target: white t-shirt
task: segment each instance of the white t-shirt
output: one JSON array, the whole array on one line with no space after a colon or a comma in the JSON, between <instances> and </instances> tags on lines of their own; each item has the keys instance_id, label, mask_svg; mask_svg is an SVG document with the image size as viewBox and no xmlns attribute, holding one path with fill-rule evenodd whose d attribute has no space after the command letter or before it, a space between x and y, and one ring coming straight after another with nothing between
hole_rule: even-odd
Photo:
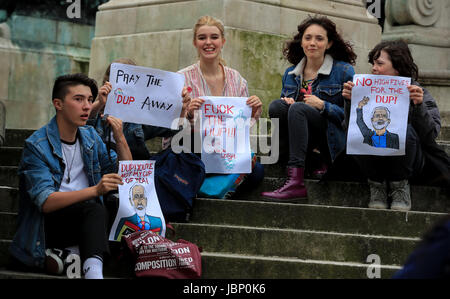
<instances>
[{"instance_id":1,"label":"white t-shirt","mask_svg":"<svg viewBox=\"0 0 450 299\"><path fill-rule=\"evenodd\" d=\"M59 190L60 192L77 191L89 187L89 182L86 174L84 170L84 165L81 154L81 146L77 137L75 143L71 144L65 142L61 140L62 149L63 157L65 165L66 165L62 182Z\"/></svg>"}]
</instances>

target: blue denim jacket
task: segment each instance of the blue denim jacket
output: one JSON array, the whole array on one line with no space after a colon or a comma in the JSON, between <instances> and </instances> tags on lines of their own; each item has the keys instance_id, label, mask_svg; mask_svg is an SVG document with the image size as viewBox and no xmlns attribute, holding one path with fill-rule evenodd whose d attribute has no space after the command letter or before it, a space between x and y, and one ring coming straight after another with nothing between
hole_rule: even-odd
<instances>
[{"instance_id":1,"label":"blue denim jacket","mask_svg":"<svg viewBox=\"0 0 450 299\"><path fill-rule=\"evenodd\" d=\"M10 253L21 262L29 266L38 267L43 267L45 258L45 247L44 216L41 208L49 195L59 190L65 169L62 154L60 137L55 116L48 124L38 130L26 140L19 168L19 190L20 198L17 230L10 248ZM106 148L100 137L91 126L83 126L78 129L82 157L84 164L84 168L88 178L90 186L94 186L100 181L103 174L117 172L117 154L111 150L111 161L109 160Z\"/></svg>"},{"instance_id":2,"label":"blue denim jacket","mask_svg":"<svg viewBox=\"0 0 450 299\"><path fill-rule=\"evenodd\" d=\"M343 84L348 81L352 81L355 73L353 67L348 63L334 60L330 55L326 55L323 65L318 72L318 76L312 85L312 93L325 102L325 106L321 114L328 120L327 133L328 146L332 160L336 158L337 154L345 148L345 134L344 99L342 95ZM302 87L303 74L303 70L306 63L305 57L297 66L292 66L287 69L282 79L282 88L281 97L297 98Z\"/></svg>"}]
</instances>

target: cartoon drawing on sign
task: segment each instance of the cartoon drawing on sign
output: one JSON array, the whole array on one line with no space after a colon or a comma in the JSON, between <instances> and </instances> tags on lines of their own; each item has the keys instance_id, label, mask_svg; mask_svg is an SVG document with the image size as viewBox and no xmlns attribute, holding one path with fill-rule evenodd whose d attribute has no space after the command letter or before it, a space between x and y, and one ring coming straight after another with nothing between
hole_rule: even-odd
<instances>
[{"instance_id":1,"label":"cartoon drawing on sign","mask_svg":"<svg viewBox=\"0 0 450 299\"><path fill-rule=\"evenodd\" d=\"M115 240L120 241L122 236L137 231L146 230L150 230L154 232L159 234L161 230L162 225L162 221L159 217L155 217L147 214L147 204L148 202L144 186L140 184L134 184L129 191L129 198L130 204L134 207L135 213L134 215L127 217L121 219L116 229L115 236Z\"/></svg>"},{"instance_id":2,"label":"cartoon drawing on sign","mask_svg":"<svg viewBox=\"0 0 450 299\"><path fill-rule=\"evenodd\" d=\"M391 122L390 116L390 112L388 108L383 106L378 106L373 109L372 114L371 120L372 126L375 130L370 130L365 123L363 119L363 107L367 105L370 100L370 97L364 97L358 104L356 110L357 114L357 118L356 122L364 138L363 144L364 143L374 147L381 148L388 148L399 149L399 135L388 131L387 128Z\"/></svg>"}]
</instances>

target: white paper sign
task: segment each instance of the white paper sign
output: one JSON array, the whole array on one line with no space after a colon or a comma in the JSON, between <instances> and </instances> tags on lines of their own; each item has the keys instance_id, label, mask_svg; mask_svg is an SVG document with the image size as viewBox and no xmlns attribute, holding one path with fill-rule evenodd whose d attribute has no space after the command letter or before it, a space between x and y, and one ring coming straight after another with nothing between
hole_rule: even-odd
<instances>
[{"instance_id":1,"label":"white paper sign","mask_svg":"<svg viewBox=\"0 0 450 299\"><path fill-rule=\"evenodd\" d=\"M119 175L122 177L124 185L119 185L119 208L114 222L110 231L109 240L114 241L120 241L122 236L136 231L147 230L151 230L164 237L166 228L165 221L158 199L154 183L154 177L155 161L145 160L140 161L120 161L119 166Z\"/></svg>"},{"instance_id":2,"label":"white paper sign","mask_svg":"<svg viewBox=\"0 0 450 299\"><path fill-rule=\"evenodd\" d=\"M405 77L372 75L359 74L354 76L353 82L355 85L352 90L351 109L350 119L347 142L347 154L362 155L395 156L405 155L405 148L406 134L410 101L410 95L407 88L410 84L411 80Z\"/></svg>"},{"instance_id":3,"label":"white paper sign","mask_svg":"<svg viewBox=\"0 0 450 299\"><path fill-rule=\"evenodd\" d=\"M205 165L205 173L251 173L250 125L251 115L252 110L246 103L247 98L241 97L202 97L205 101L200 110L201 118L201 122L202 149L201 158Z\"/></svg>"},{"instance_id":4,"label":"white paper sign","mask_svg":"<svg viewBox=\"0 0 450 299\"><path fill-rule=\"evenodd\" d=\"M150 125L174 129L177 129L177 122L173 122L180 117L182 106L182 98L181 94L184 86L185 77L181 74L155 69L145 67L116 63L112 63L110 71L110 82L112 85L112 89L108 96L107 102L104 113L120 118L123 122L127 122Z\"/></svg>"}]
</instances>

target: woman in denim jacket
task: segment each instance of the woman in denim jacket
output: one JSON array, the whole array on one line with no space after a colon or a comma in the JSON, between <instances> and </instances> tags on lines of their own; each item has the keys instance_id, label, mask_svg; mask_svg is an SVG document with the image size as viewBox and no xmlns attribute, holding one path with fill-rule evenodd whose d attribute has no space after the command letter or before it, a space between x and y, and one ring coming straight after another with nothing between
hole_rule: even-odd
<instances>
[{"instance_id":1,"label":"woman in denim jacket","mask_svg":"<svg viewBox=\"0 0 450 299\"><path fill-rule=\"evenodd\" d=\"M342 87L344 83L353 79L354 71L352 66L357 58L350 44L344 41L336 30L336 25L326 17L310 17L298 26L298 33L292 40L287 43L283 53L287 60L294 65L287 69L283 77L281 97L270 104L269 113L270 118L278 118L280 122L280 158L288 159L287 168L287 179L285 185L272 192L265 192L261 194L264 200L287 202L296 202L307 197L307 192L304 182L305 163L308 155L314 151L320 151L321 160L327 165L331 164L339 152L345 148L345 131L343 127L344 115L344 99L342 95Z\"/></svg>"}]
</instances>

